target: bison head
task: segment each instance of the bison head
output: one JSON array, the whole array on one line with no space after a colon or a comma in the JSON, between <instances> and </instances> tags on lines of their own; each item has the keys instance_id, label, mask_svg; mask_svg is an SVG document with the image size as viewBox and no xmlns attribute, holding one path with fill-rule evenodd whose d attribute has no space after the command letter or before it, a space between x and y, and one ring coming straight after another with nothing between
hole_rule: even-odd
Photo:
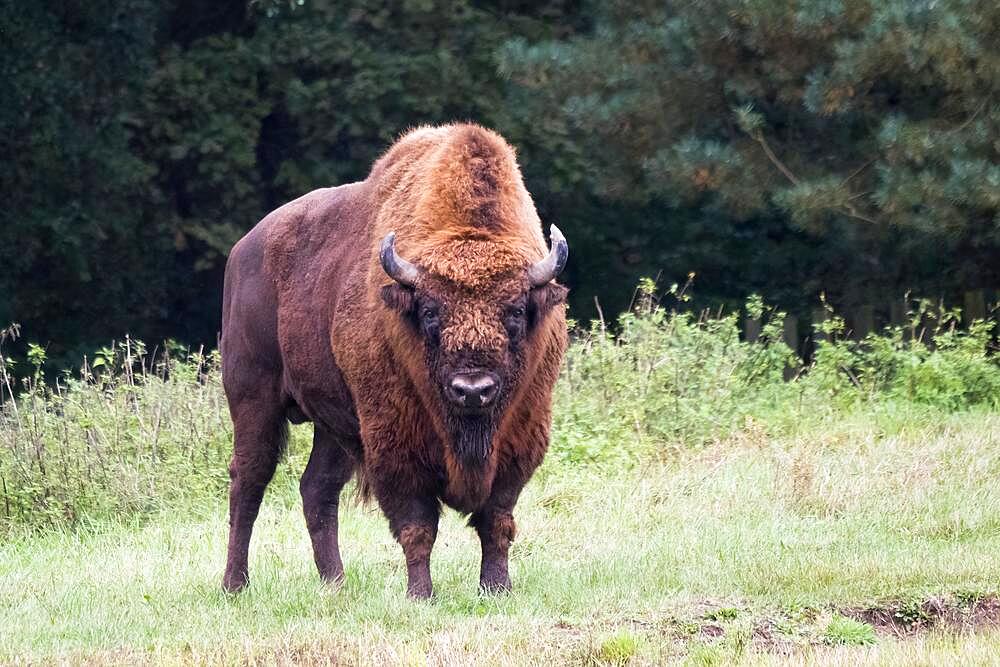
<instances>
[{"instance_id":1,"label":"bison head","mask_svg":"<svg viewBox=\"0 0 1000 667\"><path fill-rule=\"evenodd\" d=\"M552 225L550 251L542 260L489 278L488 282L469 282L441 276L401 257L395 249L395 235L391 231L382 241L380 255L381 267L395 282L382 289L382 300L400 314L423 344L428 379L435 388L454 452L464 465L480 465L487 459L492 440L502 415L524 374L533 335L550 310L565 300L566 289L553 282L565 266L568 256L568 244L559 229Z\"/></svg>"}]
</instances>

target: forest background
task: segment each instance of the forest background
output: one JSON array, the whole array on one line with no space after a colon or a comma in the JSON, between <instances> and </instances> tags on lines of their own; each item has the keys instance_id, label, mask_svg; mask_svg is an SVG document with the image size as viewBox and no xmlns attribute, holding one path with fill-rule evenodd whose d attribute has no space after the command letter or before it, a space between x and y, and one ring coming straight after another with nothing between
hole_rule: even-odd
<instances>
[{"instance_id":1,"label":"forest background","mask_svg":"<svg viewBox=\"0 0 1000 667\"><path fill-rule=\"evenodd\" d=\"M990 0L705 0L701 2L473 2L461 0L358 1L52 0L24 3L0 3L0 73L6 102L0 106L0 324L21 323L22 338L46 345L49 359L70 363L126 331L145 340L172 339L214 346L219 325L222 272L230 246L268 211L306 192L364 178L373 160L405 129L419 124L471 119L497 130L517 147L524 175L545 224L557 223L570 239L571 314L583 321L595 315L595 296L609 314L627 309L639 276L657 276L664 286L696 273L693 305L735 308L754 292L794 315L816 307L822 293L838 311L911 293L958 304L967 290L1000 288L1000 5Z\"/></svg>"}]
</instances>

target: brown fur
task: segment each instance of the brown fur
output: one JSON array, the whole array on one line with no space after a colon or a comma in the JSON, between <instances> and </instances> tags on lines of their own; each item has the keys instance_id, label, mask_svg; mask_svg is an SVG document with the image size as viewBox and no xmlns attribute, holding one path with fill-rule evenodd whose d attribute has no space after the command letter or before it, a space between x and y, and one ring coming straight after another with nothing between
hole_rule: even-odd
<instances>
[{"instance_id":1,"label":"brown fur","mask_svg":"<svg viewBox=\"0 0 1000 667\"><path fill-rule=\"evenodd\" d=\"M263 489L272 474L285 417L304 417L316 423L314 450L302 482L304 505L321 575L332 580L343 576L336 536L336 510L341 486L357 468L381 506L407 558L410 594L430 595L429 560L441 501L471 515L483 542L483 587L508 589L506 552L515 530L511 511L520 491L542 459L548 446L551 394L565 347L564 289L555 284L531 290L525 270L547 253L538 216L522 181L513 149L498 135L475 125L418 128L403 136L375 165L365 182L310 193L270 214L234 248L227 266L222 345L225 385L237 431L232 471L230 552L225 587L236 590L247 582L246 546ZM469 364L501 370L506 390L502 413L487 423L488 452L481 464L471 465L457 454L456 423L442 400L440 370ZM379 243L391 230L396 232L398 254L425 269L415 291L399 287L384 272L378 260ZM412 318L417 302L432 298L440 307L439 345L430 344ZM504 323L506 311L526 302L534 314L522 342L517 343Z\"/></svg>"}]
</instances>

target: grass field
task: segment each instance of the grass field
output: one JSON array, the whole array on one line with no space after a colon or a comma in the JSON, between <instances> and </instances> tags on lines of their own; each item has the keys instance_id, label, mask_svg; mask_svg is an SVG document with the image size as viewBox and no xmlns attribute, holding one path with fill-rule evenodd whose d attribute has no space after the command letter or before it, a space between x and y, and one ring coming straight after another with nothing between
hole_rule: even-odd
<instances>
[{"instance_id":1,"label":"grass field","mask_svg":"<svg viewBox=\"0 0 1000 667\"><path fill-rule=\"evenodd\" d=\"M988 412L903 418L889 411L848 414L788 437L774 437L752 420L728 439L696 452L618 473L551 462L529 486L519 506L519 536L511 555L516 592L506 597L481 597L477 592L478 544L457 514L447 513L434 554L435 599L426 603L406 601L402 557L377 510L347 503L341 509L346 581L337 591L318 582L295 487L302 459L293 452L269 491L252 547L252 587L242 596L228 598L220 589L226 537L225 498L165 512L140 522L113 522L15 539L0 547L0 659L7 661L114 663L551 664L771 663L840 664L1000 663L1000 618L994 598L1000 578L1000 416Z\"/></svg>"}]
</instances>

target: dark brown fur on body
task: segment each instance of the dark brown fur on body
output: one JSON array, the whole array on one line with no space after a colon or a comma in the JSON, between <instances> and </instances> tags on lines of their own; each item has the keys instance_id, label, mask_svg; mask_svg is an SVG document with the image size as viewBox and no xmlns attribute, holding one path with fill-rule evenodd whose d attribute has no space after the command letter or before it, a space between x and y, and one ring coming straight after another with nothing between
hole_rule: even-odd
<instances>
[{"instance_id":1,"label":"dark brown fur on body","mask_svg":"<svg viewBox=\"0 0 1000 667\"><path fill-rule=\"evenodd\" d=\"M287 421L311 420L315 425L313 451L299 486L317 566L323 578L337 581L344 573L336 534L340 489L355 471L378 501L406 558L409 594L420 598L431 594L429 563L442 502L468 514L483 544L481 586L489 591L510 589L506 555L515 530L512 512L519 493L541 461L548 446L552 390L566 345L563 286L529 279L528 269L548 255L539 221L510 147L497 135L472 124L416 129L400 139L376 164L364 182L313 192L270 213L234 247L226 268L222 345L224 383L234 421L235 441L231 468L230 537L224 587L236 591L248 582L247 554L253 522L285 441ZM422 271L413 283L392 280L380 260L380 242L395 231L395 251Z\"/></svg>"}]
</instances>

